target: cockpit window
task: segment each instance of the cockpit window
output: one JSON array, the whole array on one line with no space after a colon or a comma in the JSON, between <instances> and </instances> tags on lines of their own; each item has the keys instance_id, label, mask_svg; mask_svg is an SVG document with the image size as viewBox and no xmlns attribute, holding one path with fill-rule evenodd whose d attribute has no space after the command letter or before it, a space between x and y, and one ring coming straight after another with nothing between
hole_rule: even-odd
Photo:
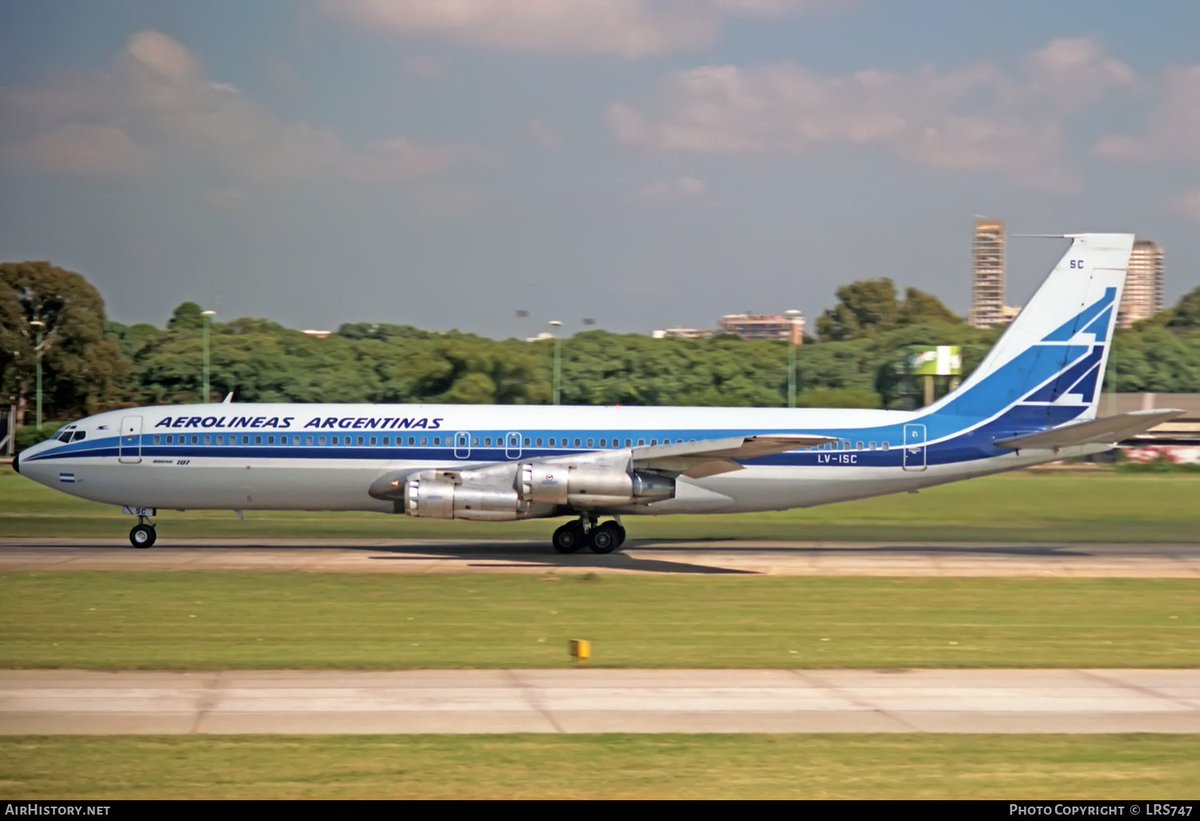
<instances>
[{"instance_id":1,"label":"cockpit window","mask_svg":"<svg viewBox=\"0 0 1200 821\"><path fill-rule=\"evenodd\" d=\"M71 441L72 436L72 432L68 431L64 431L62 434L56 437L60 442L67 443Z\"/></svg>"},{"instance_id":2,"label":"cockpit window","mask_svg":"<svg viewBox=\"0 0 1200 821\"><path fill-rule=\"evenodd\" d=\"M80 441L86 437L86 431L78 430L73 433L72 441Z\"/></svg>"}]
</instances>

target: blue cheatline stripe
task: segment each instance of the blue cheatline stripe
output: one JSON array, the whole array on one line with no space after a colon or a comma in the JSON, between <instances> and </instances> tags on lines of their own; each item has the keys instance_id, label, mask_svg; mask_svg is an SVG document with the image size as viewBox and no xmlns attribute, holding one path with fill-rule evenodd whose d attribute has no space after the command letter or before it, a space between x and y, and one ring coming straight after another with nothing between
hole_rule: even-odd
<instances>
[{"instance_id":1,"label":"blue cheatline stripe","mask_svg":"<svg viewBox=\"0 0 1200 821\"><path fill-rule=\"evenodd\" d=\"M153 459L257 459L285 461L306 460L357 460L378 462L415 461L447 466L465 463L508 462L589 452L588 448L523 448L520 457L509 456L503 447L472 447L469 458L455 459L452 445L440 447L383 447L280 445L271 446L185 445L141 446L142 464L153 464ZM1010 449L994 447L993 440L1042 430L1071 421L1084 411L1084 406L1017 405L997 418L979 427L925 446L928 465L948 464L992 457L1010 453ZM865 467L897 467L902 465L902 448L893 442L888 450L882 450L882 442L871 429L846 432L850 448L833 450L802 450L745 460L746 465L800 466L829 464L827 457L850 453L856 460L852 463L833 463ZM117 457L120 452L115 439L95 441L91 449L84 451L61 448L36 456L36 460L78 458ZM735 435L753 435L756 431L691 432L704 439ZM876 450L868 449L871 441L876 441ZM94 447L105 441L111 444L106 447Z\"/></svg>"}]
</instances>

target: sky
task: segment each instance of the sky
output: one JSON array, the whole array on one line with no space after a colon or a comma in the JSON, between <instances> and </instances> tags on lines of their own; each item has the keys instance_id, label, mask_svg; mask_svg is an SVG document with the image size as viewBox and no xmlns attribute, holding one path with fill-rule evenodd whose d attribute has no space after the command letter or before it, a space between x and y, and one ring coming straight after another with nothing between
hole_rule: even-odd
<instances>
[{"instance_id":1,"label":"sky","mask_svg":"<svg viewBox=\"0 0 1200 821\"><path fill-rule=\"evenodd\" d=\"M971 227L978 214L1005 220L1010 232L1132 231L1164 246L1167 304L1200 283L1200 3L1009 0L1003 3L917 0L242 0L9 0L0 4L0 260L45 259L85 275L103 294L110 319L162 325L181 301L195 301L226 319L258 315L298 328L333 329L345 322L388 322L501 337L535 335L554 319L574 334L587 318L614 332L713 326L723 313L799 309L812 319L834 303L838 285L879 276L932 292L965 316L969 300ZM1009 238L1008 302L1021 305L1062 252L1062 241Z\"/></svg>"}]
</instances>

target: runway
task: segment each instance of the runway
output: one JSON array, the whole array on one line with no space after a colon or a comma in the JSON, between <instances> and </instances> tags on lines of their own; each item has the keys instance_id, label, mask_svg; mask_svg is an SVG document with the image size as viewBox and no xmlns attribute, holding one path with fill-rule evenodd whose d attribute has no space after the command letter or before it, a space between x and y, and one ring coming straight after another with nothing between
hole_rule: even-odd
<instances>
[{"instance_id":1,"label":"runway","mask_svg":"<svg viewBox=\"0 0 1200 821\"><path fill-rule=\"evenodd\" d=\"M620 553L559 555L542 542L404 540L273 540L268 544L256 539L166 540L150 550L135 550L123 539L58 539L0 539L0 571L69 571L73 570L326 572L371 573L545 573L742 574L798 576L1073 577L1200 578L1200 544L1154 544L991 543L973 544L896 542L846 543L750 541L634 541Z\"/></svg>"},{"instance_id":2,"label":"runway","mask_svg":"<svg viewBox=\"0 0 1200 821\"><path fill-rule=\"evenodd\" d=\"M57 671L0 671L0 734L140 734L673 733L1200 733L1200 670L598 670L576 669L371 672L315 671L131 672Z\"/></svg>"}]
</instances>

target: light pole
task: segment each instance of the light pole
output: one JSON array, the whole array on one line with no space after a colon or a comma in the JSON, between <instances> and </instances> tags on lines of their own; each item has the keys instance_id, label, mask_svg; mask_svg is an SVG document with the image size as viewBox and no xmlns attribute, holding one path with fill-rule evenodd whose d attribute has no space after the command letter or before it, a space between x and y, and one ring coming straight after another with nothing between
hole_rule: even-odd
<instances>
[{"instance_id":1,"label":"light pole","mask_svg":"<svg viewBox=\"0 0 1200 821\"><path fill-rule=\"evenodd\" d=\"M211 317L217 313L213 310L205 310L201 312L204 319L203 332L203 402L208 403L210 394L210 369L209 346L209 328Z\"/></svg>"},{"instance_id":2,"label":"light pole","mask_svg":"<svg viewBox=\"0 0 1200 821\"><path fill-rule=\"evenodd\" d=\"M42 405L42 351L43 333L46 326L45 322L41 320L31 320L29 324L36 329L35 355L36 363L36 430L40 432L43 420Z\"/></svg>"},{"instance_id":3,"label":"light pole","mask_svg":"<svg viewBox=\"0 0 1200 821\"><path fill-rule=\"evenodd\" d=\"M797 343L796 336L796 326L797 320L803 313L798 310L793 309L785 311L785 315L789 318L789 354L788 377L788 408L796 408L796 391L797 387L796 360Z\"/></svg>"},{"instance_id":4,"label":"light pole","mask_svg":"<svg viewBox=\"0 0 1200 821\"><path fill-rule=\"evenodd\" d=\"M557 333L553 332L554 340L553 379L553 404L558 406L561 402L561 340ZM553 320L548 322L548 325L556 331L562 327L563 323L561 321Z\"/></svg>"}]
</instances>

